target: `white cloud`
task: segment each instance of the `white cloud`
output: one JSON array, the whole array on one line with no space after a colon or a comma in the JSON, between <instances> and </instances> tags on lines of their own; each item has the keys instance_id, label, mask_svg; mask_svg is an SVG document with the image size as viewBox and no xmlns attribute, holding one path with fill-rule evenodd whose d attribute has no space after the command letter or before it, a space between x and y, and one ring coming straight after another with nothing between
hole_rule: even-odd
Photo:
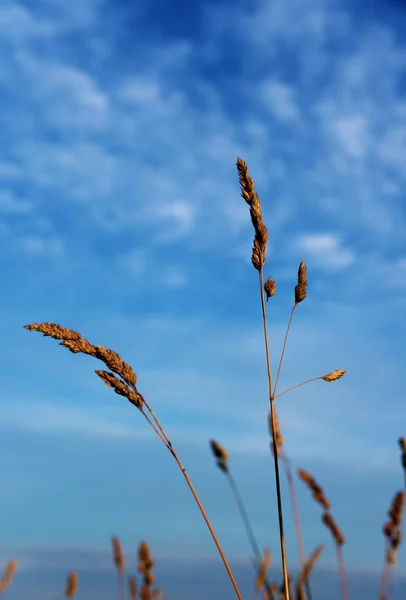
<instances>
[{"instance_id":1,"label":"white cloud","mask_svg":"<svg viewBox=\"0 0 406 600\"><path fill-rule=\"evenodd\" d=\"M125 253L119 255L117 259L117 263L125 268L125 270L131 274L131 276L139 277L145 274L149 264L148 256L147 252L143 248L136 247Z\"/></svg>"},{"instance_id":2,"label":"white cloud","mask_svg":"<svg viewBox=\"0 0 406 600\"><path fill-rule=\"evenodd\" d=\"M355 256L352 251L343 247L340 236L333 234L308 234L299 236L297 242L298 247L309 255L311 259L317 266L336 270L344 269L352 265L355 260Z\"/></svg>"},{"instance_id":3,"label":"white cloud","mask_svg":"<svg viewBox=\"0 0 406 600\"><path fill-rule=\"evenodd\" d=\"M16 199L13 193L9 190L0 190L0 213L12 215L11 214L15 215L19 214L23 215L28 213L32 210L32 206L30 202L24 200L20 200Z\"/></svg>"},{"instance_id":4,"label":"white cloud","mask_svg":"<svg viewBox=\"0 0 406 600\"><path fill-rule=\"evenodd\" d=\"M28 253L35 255L55 256L59 256L63 253L64 247L62 240L58 237L52 236L38 235L33 234L29 235L26 235L19 238L19 245Z\"/></svg>"},{"instance_id":5,"label":"white cloud","mask_svg":"<svg viewBox=\"0 0 406 600\"><path fill-rule=\"evenodd\" d=\"M269 80L264 83L262 87L262 102L269 107L270 111L274 114L276 118L282 121L291 121L299 118L299 110L294 98L295 92L294 88L276 80Z\"/></svg>"},{"instance_id":6,"label":"white cloud","mask_svg":"<svg viewBox=\"0 0 406 600\"><path fill-rule=\"evenodd\" d=\"M363 158L366 154L369 148L370 138L368 130L368 124L365 115L354 114L338 117L331 124L331 130L345 151L352 156L359 158Z\"/></svg>"},{"instance_id":7,"label":"white cloud","mask_svg":"<svg viewBox=\"0 0 406 600\"><path fill-rule=\"evenodd\" d=\"M166 286L170 288L180 288L185 286L188 282L187 276L186 276L181 267L170 266L172 267L167 267L164 271L162 275L162 282L161 277L159 282Z\"/></svg>"}]
</instances>

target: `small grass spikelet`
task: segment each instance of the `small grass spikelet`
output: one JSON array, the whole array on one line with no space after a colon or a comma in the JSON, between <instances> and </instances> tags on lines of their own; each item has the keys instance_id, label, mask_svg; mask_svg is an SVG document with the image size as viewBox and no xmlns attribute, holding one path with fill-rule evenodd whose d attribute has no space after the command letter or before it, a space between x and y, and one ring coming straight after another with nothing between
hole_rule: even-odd
<instances>
[{"instance_id":1,"label":"small grass spikelet","mask_svg":"<svg viewBox=\"0 0 406 600\"><path fill-rule=\"evenodd\" d=\"M68 598L73 598L78 588L78 576L76 572L72 572L68 574L65 592L65 597Z\"/></svg>"},{"instance_id":2,"label":"small grass spikelet","mask_svg":"<svg viewBox=\"0 0 406 600\"><path fill-rule=\"evenodd\" d=\"M325 525L330 531L335 541L338 546L343 546L345 543L345 539L340 529L335 522L330 512L327 511L322 514L322 520Z\"/></svg>"},{"instance_id":3,"label":"small grass spikelet","mask_svg":"<svg viewBox=\"0 0 406 600\"><path fill-rule=\"evenodd\" d=\"M298 283L295 288L295 306L301 302L306 298L307 292L307 277L306 264L302 261L299 266L298 273Z\"/></svg>"},{"instance_id":4,"label":"small grass spikelet","mask_svg":"<svg viewBox=\"0 0 406 600\"><path fill-rule=\"evenodd\" d=\"M337 380L343 377L346 372L346 370L336 370L326 375L319 377L322 379L327 382L332 382Z\"/></svg>"},{"instance_id":5,"label":"small grass spikelet","mask_svg":"<svg viewBox=\"0 0 406 600\"><path fill-rule=\"evenodd\" d=\"M216 463L220 470L228 474L228 464L229 456L227 452L218 442L214 440L210 440L210 444L211 448L213 454L216 459Z\"/></svg>"},{"instance_id":6,"label":"small grass spikelet","mask_svg":"<svg viewBox=\"0 0 406 600\"><path fill-rule=\"evenodd\" d=\"M125 563L124 552L120 541L117 536L113 536L112 539L113 558L113 562L119 574L124 574L125 570Z\"/></svg>"},{"instance_id":7,"label":"small grass spikelet","mask_svg":"<svg viewBox=\"0 0 406 600\"><path fill-rule=\"evenodd\" d=\"M329 510L332 507L330 502L324 493L323 488L318 484L313 476L307 471L303 469L298 469L297 473L300 479L305 483L312 493L313 499L322 506L325 510Z\"/></svg>"},{"instance_id":8,"label":"small grass spikelet","mask_svg":"<svg viewBox=\"0 0 406 600\"><path fill-rule=\"evenodd\" d=\"M10 559L7 564L2 577L0 581L0 593L2 593L8 588L12 581L12 579L16 571L17 567L17 559Z\"/></svg>"},{"instance_id":9,"label":"small grass spikelet","mask_svg":"<svg viewBox=\"0 0 406 600\"><path fill-rule=\"evenodd\" d=\"M276 282L271 278L273 277L268 277L268 278L264 285L264 290L266 294L266 298L268 302L269 298L275 296L276 292Z\"/></svg>"}]
</instances>

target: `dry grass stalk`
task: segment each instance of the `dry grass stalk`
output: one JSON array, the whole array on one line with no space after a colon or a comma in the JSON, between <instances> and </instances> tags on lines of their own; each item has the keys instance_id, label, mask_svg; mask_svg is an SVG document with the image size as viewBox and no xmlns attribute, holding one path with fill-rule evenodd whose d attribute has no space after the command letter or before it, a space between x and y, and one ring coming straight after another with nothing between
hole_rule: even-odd
<instances>
[{"instance_id":1,"label":"dry grass stalk","mask_svg":"<svg viewBox=\"0 0 406 600\"><path fill-rule=\"evenodd\" d=\"M277 446L275 431L276 431L271 365L267 329L266 306L264 295L264 277L263 268L265 264L266 248L268 240L268 230L264 224L261 210L261 206L258 195L255 191L254 183L248 172L248 168L245 162L239 156L237 159L237 167L241 189L241 195L250 207L250 214L255 234L252 255L252 262L254 267L259 273L259 283L265 345L267 368L267 372L269 387L269 397L271 414L272 430L272 439L275 449ZM283 519L283 513L278 459L276 453L274 453L274 466L278 512L279 532L283 574L287 597L289 599L288 579L284 532Z\"/></svg>"},{"instance_id":2,"label":"dry grass stalk","mask_svg":"<svg viewBox=\"0 0 406 600\"><path fill-rule=\"evenodd\" d=\"M399 491L395 494L388 512L389 520L384 523L383 529L386 545L385 560L381 578L380 598L383 599L385 596L385 591L391 567L397 566L397 554L402 541L402 532L401 528L404 508L405 504L405 491Z\"/></svg>"},{"instance_id":3,"label":"dry grass stalk","mask_svg":"<svg viewBox=\"0 0 406 600\"><path fill-rule=\"evenodd\" d=\"M73 598L78 588L78 576L76 572L72 572L68 574L66 586L65 593L66 598Z\"/></svg>"},{"instance_id":4,"label":"dry grass stalk","mask_svg":"<svg viewBox=\"0 0 406 600\"><path fill-rule=\"evenodd\" d=\"M309 383L319 380L322 380L326 382L332 382L337 380L341 378L345 375L346 371L339 369L332 372L328 374L310 379L305 381L290 388L274 396L275 399L281 396L286 394L291 391Z\"/></svg>"},{"instance_id":5,"label":"dry grass stalk","mask_svg":"<svg viewBox=\"0 0 406 600\"><path fill-rule=\"evenodd\" d=\"M242 600L241 594L229 564L225 556L219 541L190 479L173 446L153 411L136 387L137 377L131 366L124 362L117 353L102 346L93 345L74 330L62 327L58 324L44 322L25 325L26 329L40 332L44 335L59 340L61 345L67 348L73 353L83 353L99 359L110 369L111 373L100 370L95 373L120 396L124 396L138 409L173 456L179 467L199 508L218 550L238 598ZM115 377L113 372L120 376L121 380ZM149 411L150 418L144 409Z\"/></svg>"},{"instance_id":6,"label":"dry grass stalk","mask_svg":"<svg viewBox=\"0 0 406 600\"><path fill-rule=\"evenodd\" d=\"M297 600L304 598L306 598L305 591L305 586L315 565L323 550L324 546L320 545L316 547L316 548L305 563L300 574L297 579L296 586L296 592Z\"/></svg>"},{"instance_id":7,"label":"dry grass stalk","mask_svg":"<svg viewBox=\"0 0 406 600\"><path fill-rule=\"evenodd\" d=\"M3 574L0 581L0 594L4 592L10 585L17 568L17 564L18 564L16 559L10 559L7 564Z\"/></svg>"},{"instance_id":8,"label":"dry grass stalk","mask_svg":"<svg viewBox=\"0 0 406 600\"><path fill-rule=\"evenodd\" d=\"M402 437L400 437L398 441L399 444L401 449L401 462L403 470L404 476L404 486L406 490L406 439Z\"/></svg>"},{"instance_id":9,"label":"dry grass stalk","mask_svg":"<svg viewBox=\"0 0 406 600\"><path fill-rule=\"evenodd\" d=\"M284 582L279 586L279 594L278 599L281 600L286 600L288 596L293 598L293 595L291 587L291 586L293 579L292 573L288 573L288 594L286 591L286 586Z\"/></svg>"},{"instance_id":10,"label":"dry grass stalk","mask_svg":"<svg viewBox=\"0 0 406 600\"><path fill-rule=\"evenodd\" d=\"M301 558L302 568L305 563L305 554L297 502L289 460L283 450L284 439L280 429L280 425L277 416L276 411L274 411L275 432L275 438L277 457L283 459L285 472L287 478L294 516L295 526ZM308 283L306 266L303 261L299 264L298 275L298 282L295 288L295 300L291 312L285 335L283 346L279 362L275 383L273 390L273 398L276 399L276 392L285 353L288 338L294 312L298 304L304 301L307 295L307 287ZM267 294L267 299L275 294L276 290L276 283L269 277L264 287ZM312 600L312 597L309 583L306 580L306 588L308 600ZM270 427L272 430L272 416L270 413L269 418ZM271 443L271 451L275 455L273 440Z\"/></svg>"}]
</instances>

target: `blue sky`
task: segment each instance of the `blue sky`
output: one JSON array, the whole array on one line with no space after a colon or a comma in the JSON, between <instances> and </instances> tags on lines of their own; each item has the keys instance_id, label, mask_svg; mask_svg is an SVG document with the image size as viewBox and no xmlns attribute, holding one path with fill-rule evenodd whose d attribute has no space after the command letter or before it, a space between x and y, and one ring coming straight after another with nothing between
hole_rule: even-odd
<instances>
[{"instance_id":1,"label":"blue sky","mask_svg":"<svg viewBox=\"0 0 406 600\"><path fill-rule=\"evenodd\" d=\"M115 532L129 548L145 537L158 556L208 558L216 554L214 546L176 464L136 410L104 386L92 372L100 366L92 359L71 354L53 341L22 329L25 323L48 321L78 330L93 343L116 349L137 371L139 388L160 418L203 500L226 552L234 560L245 561L250 549L227 485L213 463L207 440L217 438L230 452L233 472L243 493L261 547L270 546L278 560L277 523L267 421L267 387L257 276L250 262L252 235L247 206L240 197L235 162L240 155L248 164L261 200L270 238L266 273L277 281L277 294L269 305L269 336L274 365L279 354L291 306L299 261L307 262L309 281L308 299L296 310L279 390L335 369L348 369L345 378L333 384L317 382L281 398L277 405L288 453L296 466L310 470L323 485L348 541L344 552L350 568L379 567L383 552L382 526L390 500L402 484L397 438L406 434L406 413L403 381L406 295L406 75L405 8L401 2L350 3L337 0L260 0L249 2L146 2L37 0L33 2L2 0L0 8L0 129L0 226L3 281L1 321L3 388L0 409L4 488L2 493L4 558L14 548L103 548ZM307 551L328 540L317 509L299 482L297 486ZM285 510L290 562L298 560L290 511ZM329 546L319 564L329 566L335 559Z\"/></svg>"}]
</instances>

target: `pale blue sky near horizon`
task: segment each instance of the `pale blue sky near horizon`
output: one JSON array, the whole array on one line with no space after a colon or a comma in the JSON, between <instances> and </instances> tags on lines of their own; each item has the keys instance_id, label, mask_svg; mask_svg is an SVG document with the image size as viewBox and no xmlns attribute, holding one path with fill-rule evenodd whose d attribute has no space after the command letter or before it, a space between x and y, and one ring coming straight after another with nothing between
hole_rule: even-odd
<instances>
[{"instance_id":1,"label":"pale blue sky near horizon","mask_svg":"<svg viewBox=\"0 0 406 600\"><path fill-rule=\"evenodd\" d=\"M103 384L92 371L101 367L96 360L70 353L53 340L23 329L26 323L50 321L78 330L90 341L114 349L137 370L139 388L159 416L200 495L227 554L236 561L252 555L231 494L210 453L208 439L216 438L229 450L233 472L243 494L261 547L270 546L278 563L277 519L272 466L269 451L267 381L257 275L250 262L253 232L246 203L241 199L235 162L239 155L247 162L262 203L269 241L265 274L277 280L277 295L267 304L272 365L277 363L292 305L299 261L306 261L309 280L308 298L296 309L278 391L337 369L348 369L345 378L332 384L317 381L282 397L277 404L287 452L295 465L312 471L332 501L334 515L346 535L345 555L350 568L380 566L383 554L382 526L392 497L402 485L397 439L406 433L406 408L402 374L405 365L406 255L406 7L397 1L294 0L131 2L120 0L2 0L0 7L0 223L2 270L2 306L0 328L3 350L0 410L4 486L3 495L2 557L14 548L105 548L114 533L130 548L147 538L157 556L213 558L217 552L177 465L138 412ZM334 564L335 556L317 508L300 482L296 483L307 553L319 543L327 543L321 565ZM284 486L288 556L299 561L288 496Z\"/></svg>"}]
</instances>

